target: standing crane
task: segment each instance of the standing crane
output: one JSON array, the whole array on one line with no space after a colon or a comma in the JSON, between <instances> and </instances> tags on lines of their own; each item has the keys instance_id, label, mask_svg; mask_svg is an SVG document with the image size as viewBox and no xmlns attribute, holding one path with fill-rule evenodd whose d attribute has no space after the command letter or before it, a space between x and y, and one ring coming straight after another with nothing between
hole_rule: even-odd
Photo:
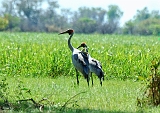
<instances>
[{"instance_id":1,"label":"standing crane","mask_svg":"<svg viewBox=\"0 0 160 113\"><path fill-rule=\"evenodd\" d=\"M71 43L71 39L74 33L74 30L70 29L69 29L65 31L58 34L63 34L68 33L70 35L68 41L68 46L72 53L72 62L74 66L76 71L77 83L79 86L79 82L78 75L79 75L78 71L82 73L85 79L87 79L88 87L89 85L89 81L90 77L89 74L90 72L89 67L89 63L88 58L82 55L80 50L77 49L73 47Z\"/></svg>"},{"instance_id":2,"label":"standing crane","mask_svg":"<svg viewBox=\"0 0 160 113\"><path fill-rule=\"evenodd\" d=\"M88 57L89 62L89 66L91 74L92 85L93 87L93 81L92 72L96 74L100 80L100 84L102 87L102 80L104 80L104 72L103 72L101 63L97 60L91 57L89 53L88 54L88 49L86 43L82 42L84 43L80 43L82 44L76 49L82 48L80 47L83 47L83 50L81 51L83 55L84 56Z\"/></svg>"}]
</instances>

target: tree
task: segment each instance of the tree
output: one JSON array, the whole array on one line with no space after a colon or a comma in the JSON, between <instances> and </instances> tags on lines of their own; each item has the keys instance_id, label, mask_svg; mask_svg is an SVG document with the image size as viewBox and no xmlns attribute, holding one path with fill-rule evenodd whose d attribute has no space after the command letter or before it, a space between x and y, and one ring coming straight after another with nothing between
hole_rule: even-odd
<instances>
[{"instance_id":1,"label":"tree","mask_svg":"<svg viewBox=\"0 0 160 113\"><path fill-rule=\"evenodd\" d=\"M56 15L58 16L54 17L55 21L54 23L56 24L54 25L58 27L61 29L66 29L72 26L69 24L71 20L72 11L71 13L70 9L61 9L60 15Z\"/></svg>"},{"instance_id":2,"label":"tree","mask_svg":"<svg viewBox=\"0 0 160 113\"><path fill-rule=\"evenodd\" d=\"M59 23L60 15L57 14L56 9L59 8L59 4L58 6L57 1L53 0L47 0L46 3L48 6L45 10L43 9L39 18L40 25L46 30L44 31L51 32L55 32L59 31L60 27Z\"/></svg>"},{"instance_id":3,"label":"tree","mask_svg":"<svg viewBox=\"0 0 160 113\"><path fill-rule=\"evenodd\" d=\"M111 34L115 32L119 27L119 21L123 14L123 13L117 5L110 5L108 6L107 17L107 21L101 26L100 33L106 34L105 33Z\"/></svg>"},{"instance_id":4,"label":"tree","mask_svg":"<svg viewBox=\"0 0 160 113\"><path fill-rule=\"evenodd\" d=\"M149 18L145 20L140 22L137 27L136 32L141 35L160 35L160 19L153 18L155 19L151 18Z\"/></svg>"},{"instance_id":5,"label":"tree","mask_svg":"<svg viewBox=\"0 0 160 113\"><path fill-rule=\"evenodd\" d=\"M134 17L135 21L138 22L148 19L150 16L150 15L149 11L147 7L145 7L141 10L137 10L137 13Z\"/></svg>"},{"instance_id":6,"label":"tree","mask_svg":"<svg viewBox=\"0 0 160 113\"><path fill-rule=\"evenodd\" d=\"M8 29L12 30L13 29L17 29L18 26L21 32L22 31L33 31L31 32L38 31L57 32L61 30L61 29L65 29L70 27L75 28L76 32L83 33L92 33L96 32L103 33L110 33L108 34L114 33L119 27L119 21L123 13L118 6L114 5L110 5L108 8L108 11L99 7L94 7L90 8L86 7L80 7L77 11L73 12L69 9L61 9L61 13L57 13L56 9L60 7L59 6L55 0L7 0L3 1L3 6L4 10L3 11L3 15L6 15L7 19L9 22ZM47 4L47 8L43 8L43 3Z\"/></svg>"},{"instance_id":7,"label":"tree","mask_svg":"<svg viewBox=\"0 0 160 113\"><path fill-rule=\"evenodd\" d=\"M20 22L20 18L16 16L13 16L9 14L5 14L5 18L7 18L8 22L8 28L11 32L12 30L12 29L17 27L18 29Z\"/></svg>"},{"instance_id":8,"label":"tree","mask_svg":"<svg viewBox=\"0 0 160 113\"><path fill-rule=\"evenodd\" d=\"M16 15L16 10L15 6L16 8L15 0L4 0L2 3L2 7L4 11L2 11L3 15L6 14L12 15Z\"/></svg>"},{"instance_id":9,"label":"tree","mask_svg":"<svg viewBox=\"0 0 160 113\"><path fill-rule=\"evenodd\" d=\"M145 7L141 10L137 10L137 14L134 17L134 19L126 22L123 29L123 33L128 34L132 34L147 35L160 35L160 16L159 11L154 10L150 13L147 7Z\"/></svg>"},{"instance_id":10,"label":"tree","mask_svg":"<svg viewBox=\"0 0 160 113\"><path fill-rule=\"evenodd\" d=\"M8 21L7 18L1 17L0 18L0 31L4 30L8 25Z\"/></svg>"},{"instance_id":11,"label":"tree","mask_svg":"<svg viewBox=\"0 0 160 113\"><path fill-rule=\"evenodd\" d=\"M151 16L149 17L153 18L160 19L160 15L159 10L155 10L151 11L151 15L150 13Z\"/></svg>"},{"instance_id":12,"label":"tree","mask_svg":"<svg viewBox=\"0 0 160 113\"><path fill-rule=\"evenodd\" d=\"M82 32L85 33L92 33L98 31L99 31L100 27L101 27L105 20L106 14L106 10L105 10L101 8L92 8L84 7L80 7L77 12L76 10L73 14L73 15L71 23L73 27L74 28L75 28L77 32L82 33Z\"/></svg>"},{"instance_id":13,"label":"tree","mask_svg":"<svg viewBox=\"0 0 160 113\"><path fill-rule=\"evenodd\" d=\"M79 12L79 16L83 18L84 17L85 18L86 17L96 21L97 23L101 23L104 22L105 14L106 14L106 10L103 9L98 7L99 8L93 8L95 7L90 8L86 7L80 7L78 11Z\"/></svg>"},{"instance_id":14,"label":"tree","mask_svg":"<svg viewBox=\"0 0 160 113\"><path fill-rule=\"evenodd\" d=\"M13 28L17 27L18 28L19 27L20 19L17 15L16 10L17 12L16 7L15 0L9 0L11 1L6 0L2 2L3 10L4 8L3 14L5 18L6 18L8 22L8 27L7 25L6 29L9 29L11 32Z\"/></svg>"},{"instance_id":15,"label":"tree","mask_svg":"<svg viewBox=\"0 0 160 113\"><path fill-rule=\"evenodd\" d=\"M126 22L123 29L123 33L126 34L133 34L134 32L134 27L135 29L134 22L131 20L130 20Z\"/></svg>"},{"instance_id":16,"label":"tree","mask_svg":"<svg viewBox=\"0 0 160 113\"><path fill-rule=\"evenodd\" d=\"M108 22L111 23L116 23L118 21L120 21L118 20L122 17L123 13L117 5L109 5L108 8L107 14Z\"/></svg>"},{"instance_id":17,"label":"tree","mask_svg":"<svg viewBox=\"0 0 160 113\"><path fill-rule=\"evenodd\" d=\"M19 16L20 16L23 21L21 24L21 30L24 31L38 31L38 25L40 13L42 10L42 4L43 0L17 0L16 3L18 11Z\"/></svg>"},{"instance_id":18,"label":"tree","mask_svg":"<svg viewBox=\"0 0 160 113\"><path fill-rule=\"evenodd\" d=\"M75 27L72 28L74 28L76 32L81 33L92 33L96 31L96 21L93 20L88 18L81 18L76 22Z\"/></svg>"}]
</instances>

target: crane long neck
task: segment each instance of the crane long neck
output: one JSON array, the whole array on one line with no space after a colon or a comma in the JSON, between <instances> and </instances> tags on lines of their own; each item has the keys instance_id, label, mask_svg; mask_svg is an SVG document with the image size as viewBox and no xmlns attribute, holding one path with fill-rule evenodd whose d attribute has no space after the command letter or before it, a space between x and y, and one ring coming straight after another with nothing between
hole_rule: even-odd
<instances>
[{"instance_id":1,"label":"crane long neck","mask_svg":"<svg viewBox=\"0 0 160 113\"><path fill-rule=\"evenodd\" d=\"M68 46L73 53L73 51L74 48L71 43L71 39L74 33L72 33L69 38L68 41Z\"/></svg>"}]
</instances>

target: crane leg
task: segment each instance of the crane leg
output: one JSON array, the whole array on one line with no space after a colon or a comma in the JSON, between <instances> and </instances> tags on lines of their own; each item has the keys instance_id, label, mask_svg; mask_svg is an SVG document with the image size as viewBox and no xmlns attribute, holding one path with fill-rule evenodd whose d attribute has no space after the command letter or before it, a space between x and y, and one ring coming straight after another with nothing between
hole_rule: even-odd
<instances>
[{"instance_id":1,"label":"crane leg","mask_svg":"<svg viewBox=\"0 0 160 113\"><path fill-rule=\"evenodd\" d=\"M78 71L79 70L75 69L76 71L76 75L77 81L77 85L79 85L78 73Z\"/></svg>"},{"instance_id":2,"label":"crane leg","mask_svg":"<svg viewBox=\"0 0 160 113\"><path fill-rule=\"evenodd\" d=\"M102 87L102 80L100 78L100 84Z\"/></svg>"},{"instance_id":3,"label":"crane leg","mask_svg":"<svg viewBox=\"0 0 160 113\"><path fill-rule=\"evenodd\" d=\"M87 77L87 78L88 88L89 86L89 77Z\"/></svg>"},{"instance_id":4,"label":"crane leg","mask_svg":"<svg viewBox=\"0 0 160 113\"><path fill-rule=\"evenodd\" d=\"M92 71L90 74L92 82L92 88L93 86L93 80Z\"/></svg>"}]
</instances>

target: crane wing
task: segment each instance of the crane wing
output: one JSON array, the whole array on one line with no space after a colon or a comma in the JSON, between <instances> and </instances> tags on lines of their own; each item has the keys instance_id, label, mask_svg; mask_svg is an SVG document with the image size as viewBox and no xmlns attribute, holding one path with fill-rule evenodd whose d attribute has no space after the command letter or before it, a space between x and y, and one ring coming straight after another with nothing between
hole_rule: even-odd
<instances>
[{"instance_id":1,"label":"crane wing","mask_svg":"<svg viewBox=\"0 0 160 113\"><path fill-rule=\"evenodd\" d=\"M76 68L83 73L85 73L85 74L85 78L89 77L87 76L86 75L90 74L89 73L89 64L88 57L84 56L79 52L75 54L74 53L72 57L73 59L73 63Z\"/></svg>"},{"instance_id":2,"label":"crane wing","mask_svg":"<svg viewBox=\"0 0 160 113\"><path fill-rule=\"evenodd\" d=\"M89 63L93 65L94 65L100 68L102 68L102 67L101 63L97 60L92 58L91 61L93 61Z\"/></svg>"},{"instance_id":3,"label":"crane wing","mask_svg":"<svg viewBox=\"0 0 160 113\"><path fill-rule=\"evenodd\" d=\"M82 55L84 54L80 52L78 53L73 55L73 56L75 60L83 65L89 65L88 57L84 55Z\"/></svg>"}]
</instances>

